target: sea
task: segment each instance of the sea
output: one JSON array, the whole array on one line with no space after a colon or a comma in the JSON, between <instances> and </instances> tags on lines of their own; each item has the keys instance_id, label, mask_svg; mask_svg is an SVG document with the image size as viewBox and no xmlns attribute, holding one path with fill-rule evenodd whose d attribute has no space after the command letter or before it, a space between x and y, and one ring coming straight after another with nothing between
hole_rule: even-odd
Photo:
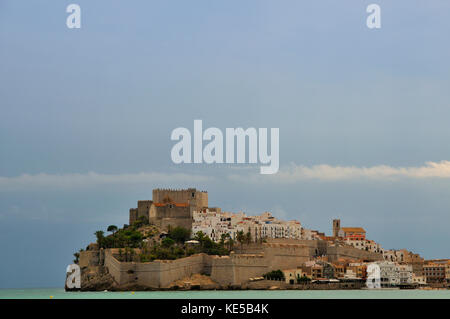
<instances>
[{"instance_id":1,"label":"sea","mask_svg":"<svg viewBox=\"0 0 450 319\"><path fill-rule=\"evenodd\" d=\"M226 291L221 290L213 291L157 291L141 292L143 291L111 292L106 291L100 292L65 292L63 288L35 288L31 289L0 289L0 299L187 299L291 299L450 299L450 290L423 290L401 289L393 290L387 289L373 290L248 290Z\"/></svg>"}]
</instances>

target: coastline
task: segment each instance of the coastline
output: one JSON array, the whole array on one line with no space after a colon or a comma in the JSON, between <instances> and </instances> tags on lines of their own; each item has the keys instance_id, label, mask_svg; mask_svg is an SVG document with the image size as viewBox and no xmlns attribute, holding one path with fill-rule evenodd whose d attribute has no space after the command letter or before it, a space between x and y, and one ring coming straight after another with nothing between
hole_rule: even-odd
<instances>
[{"instance_id":1,"label":"coastline","mask_svg":"<svg viewBox=\"0 0 450 319\"><path fill-rule=\"evenodd\" d=\"M374 289L340 290L224 290L184 291L126 291L106 292L102 291L92 292L65 292L63 288L30 288L26 289L0 289L0 299L162 299L272 299L450 299L450 290L435 290L413 289L404 290L400 289L393 290L389 289L373 290Z\"/></svg>"}]
</instances>

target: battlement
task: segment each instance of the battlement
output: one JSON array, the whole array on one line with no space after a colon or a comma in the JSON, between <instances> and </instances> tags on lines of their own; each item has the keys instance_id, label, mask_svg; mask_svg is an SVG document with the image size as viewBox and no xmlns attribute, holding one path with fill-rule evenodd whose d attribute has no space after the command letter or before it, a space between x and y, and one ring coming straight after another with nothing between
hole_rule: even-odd
<instances>
[{"instance_id":1,"label":"battlement","mask_svg":"<svg viewBox=\"0 0 450 319\"><path fill-rule=\"evenodd\" d=\"M172 192L177 192L192 191L205 193L209 193L207 191L201 190L201 191L194 189L196 188L180 189L162 188L157 188L152 191Z\"/></svg>"},{"instance_id":2,"label":"battlement","mask_svg":"<svg viewBox=\"0 0 450 319\"><path fill-rule=\"evenodd\" d=\"M200 209L208 207L208 193L205 191L199 191L195 188L181 189L162 189L158 188L153 190L152 194L154 203L165 203L184 204L188 204Z\"/></svg>"}]
</instances>

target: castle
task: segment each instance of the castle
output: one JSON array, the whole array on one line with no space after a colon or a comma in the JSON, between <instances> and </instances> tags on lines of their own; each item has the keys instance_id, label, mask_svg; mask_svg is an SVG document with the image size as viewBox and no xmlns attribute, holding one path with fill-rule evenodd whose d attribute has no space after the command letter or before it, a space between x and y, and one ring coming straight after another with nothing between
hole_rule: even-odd
<instances>
[{"instance_id":1,"label":"castle","mask_svg":"<svg viewBox=\"0 0 450 319\"><path fill-rule=\"evenodd\" d=\"M377 249L361 249L360 245L365 241L365 231L361 228L341 228L340 220L333 220L333 238L329 238L315 231L308 231L302 228L300 223L293 221L283 222L277 220L267 212L258 217L251 218L242 213L223 216L220 209L208 207L208 193L192 188L178 190L170 189L153 189L152 200L139 200L136 207L129 210L129 223L132 224L142 218L163 229L176 226L192 229L195 215L201 213L204 218L214 214L211 226L207 223L196 225L217 230L215 224L225 225L226 231L239 230L251 232L256 229L254 239L265 237L263 241L256 240L232 251L229 256L217 256L201 253L173 260L154 260L150 262L128 261L119 261L120 249L115 248L99 249L97 244L92 244L92 248L80 252L79 264L86 274L94 273L100 269L106 270L117 287L130 287L167 288L173 282L189 277L194 274L206 274L216 283L223 287L248 283L251 278L259 277L268 272L279 269L297 269L307 262L320 258L332 263L343 259L372 261L383 260L383 254ZM344 240L348 241L349 245L339 244ZM85 279L84 284L90 285Z\"/></svg>"},{"instance_id":2,"label":"castle","mask_svg":"<svg viewBox=\"0 0 450 319\"><path fill-rule=\"evenodd\" d=\"M132 224L142 218L162 229L179 226L196 232L200 231L215 241L223 240L223 235L228 235L229 241L240 241L240 247L231 245L230 254L225 256L211 255L200 253L171 260L156 260L145 262L136 257L130 261L124 261L117 257L121 255L121 248L99 248L99 244L91 244L87 250L79 252L79 264L85 275L83 282L86 290L108 287L123 289L131 287L156 289L169 287L178 280L183 280L195 274L207 274L218 287L247 286L265 274L277 270L282 270L291 285L296 281L291 276L298 278L300 273L312 279L338 278L338 282L343 281L346 288L348 280L365 280L368 262L376 262L384 269L381 273L385 276L384 284L393 285L419 283L424 282L424 269L428 269L427 281L442 280L442 270L437 280L433 269L439 267L435 265L425 268L423 258L406 250L384 250L379 243L366 238L366 230L361 227L341 227L341 219L334 219L332 223L332 237L318 231L305 229L298 221L286 221L278 220L267 211L259 216L248 216L242 212L237 214L222 212L220 208L208 207L208 193L192 188L179 190L169 189L153 189L153 200L139 200L136 207L129 210L129 223ZM238 239L236 233L249 233L251 238L244 246L242 241ZM99 279L99 286L92 286L90 280L96 273ZM147 247L132 249L133 253L139 254ZM267 282L265 288L274 283Z\"/></svg>"},{"instance_id":3,"label":"castle","mask_svg":"<svg viewBox=\"0 0 450 319\"><path fill-rule=\"evenodd\" d=\"M193 213L195 211L200 210L208 207L208 193L205 191L199 191L193 188L179 190L169 189L154 189L152 193L152 200L139 200L137 203L137 208L131 208L129 212L129 223L132 224L140 218L145 218L151 223L158 226L163 229L167 229L169 225L173 227L179 226L188 229L192 229Z\"/></svg>"}]
</instances>

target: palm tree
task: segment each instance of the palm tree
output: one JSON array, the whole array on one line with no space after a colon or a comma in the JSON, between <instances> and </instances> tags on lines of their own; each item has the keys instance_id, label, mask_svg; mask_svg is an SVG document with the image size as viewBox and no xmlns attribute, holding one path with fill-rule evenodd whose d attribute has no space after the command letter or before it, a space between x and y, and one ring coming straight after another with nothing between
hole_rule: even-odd
<instances>
[{"instance_id":1,"label":"palm tree","mask_svg":"<svg viewBox=\"0 0 450 319\"><path fill-rule=\"evenodd\" d=\"M243 244L245 240L246 237L243 231L241 230L237 232L236 237L237 241L241 244L241 249L243 248Z\"/></svg>"},{"instance_id":2,"label":"palm tree","mask_svg":"<svg viewBox=\"0 0 450 319\"><path fill-rule=\"evenodd\" d=\"M221 234L220 245L223 246L227 237L230 235L228 234Z\"/></svg>"},{"instance_id":3,"label":"palm tree","mask_svg":"<svg viewBox=\"0 0 450 319\"><path fill-rule=\"evenodd\" d=\"M201 231L198 231L195 236L194 239L200 242L201 246L203 247L204 242L206 238L206 234Z\"/></svg>"},{"instance_id":4,"label":"palm tree","mask_svg":"<svg viewBox=\"0 0 450 319\"><path fill-rule=\"evenodd\" d=\"M99 230L94 233L94 235L95 235L97 239L97 243L100 249L101 245L102 246L104 238L104 232L101 230Z\"/></svg>"},{"instance_id":5,"label":"palm tree","mask_svg":"<svg viewBox=\"0 0 450 319\"><path fill-rule=\"evenodd\" d=\"M229 238L227 242L229 251L231 251L233 248L234 244L234 240L229 236Z\"/></svg>"},{"instance_id":6,"label":"palm tree","mask_svg":"<svg viewBox=\"0 0 450 319\"><path fill-rule=\"evenodd\" d=\"M248 231L245 237L245 240L247 244L250 244L252 239L252 237L250 231Z\"/></svg>"}]
</instances>

